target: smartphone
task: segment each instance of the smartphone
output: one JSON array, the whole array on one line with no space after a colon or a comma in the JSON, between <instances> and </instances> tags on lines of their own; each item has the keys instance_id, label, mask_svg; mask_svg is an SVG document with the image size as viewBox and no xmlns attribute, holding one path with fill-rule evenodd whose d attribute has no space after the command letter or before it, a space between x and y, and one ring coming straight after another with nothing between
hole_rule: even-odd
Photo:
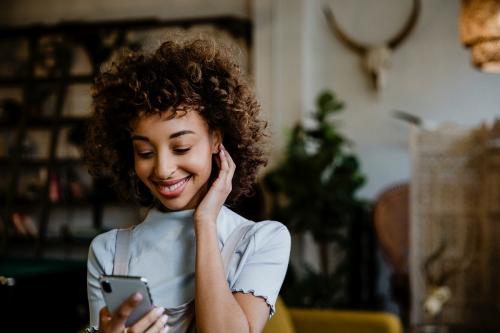
<instances>
[{"instance_id":1,"label":"smartphone","mask_svg":"<svg viewBox=\"0 0 500 333\"><path fill-rule=\"evenodd\" d=\"M119 308L121 304L133 294L137 292L141 293L143 297L142 301L134 309L126 321L125 326L128 327L132 325L141 318L154 307L149 288L146 279L142 277L114 275L102 275L99 280L104 299L107 307L110 313L114 313Z\"/></svg>"}]
</instances>

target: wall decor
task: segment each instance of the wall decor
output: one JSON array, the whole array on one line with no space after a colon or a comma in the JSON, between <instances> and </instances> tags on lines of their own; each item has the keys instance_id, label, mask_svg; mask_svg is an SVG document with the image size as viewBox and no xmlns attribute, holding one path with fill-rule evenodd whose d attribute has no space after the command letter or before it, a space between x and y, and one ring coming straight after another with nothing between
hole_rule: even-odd
<instances>
[{"instance_id":1,"label":"wall decor","mask_svg":"<svg viewBox=\"0 0 500 333\"><path fill-rule=\"evenodd\" d=\"M333 32L336 36L343 44L361 57L363 67L370 79L373 87L376 91L380 91L386 84L391 56L398 46L407 38L414 28L417 22L420 12L421 4L420 0L413 0L413 7L407 21L400 31L392 37L379 45L368 45L358 41L342 29L336 19L333 12L329 6L325 6L323 11L327 21Z\"/></svg>"}]
</instances>

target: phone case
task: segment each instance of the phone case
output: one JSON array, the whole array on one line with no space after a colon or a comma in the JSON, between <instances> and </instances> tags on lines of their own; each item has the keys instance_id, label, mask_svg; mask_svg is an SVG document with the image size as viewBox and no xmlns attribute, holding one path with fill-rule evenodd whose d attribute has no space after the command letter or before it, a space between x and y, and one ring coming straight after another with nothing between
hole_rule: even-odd
<instances>
[{"instance_id":1,"label":"phone case","mask_svg":"<svg viewBox=\"0 0 500 333\"><path fill-rule=\"evenodd\" d=\"M125 325L130 326L142 317L153 308L153 303L147 281L145 278L132 276L108 275L104 275L100 277L100 284L104 299L110 313L114 313L124 301L136 292L140 292L144 298L136 307L128 318Z\"/></svg>"}]
</instances>

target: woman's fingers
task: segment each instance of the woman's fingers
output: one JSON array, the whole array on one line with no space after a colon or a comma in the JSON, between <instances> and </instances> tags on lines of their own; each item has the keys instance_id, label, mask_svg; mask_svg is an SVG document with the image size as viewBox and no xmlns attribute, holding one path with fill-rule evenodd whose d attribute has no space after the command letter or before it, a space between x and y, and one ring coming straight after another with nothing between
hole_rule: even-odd
<instances>
[{"instance_id":1,"label":"woman's fingers","mask_svg":"<svg viewBox=\"0 0 500 333\"><path fill-rule=\"evenodd\" d=\"M221 146L221 151L220 155L221 161L221 169L219 173L219 176L217 180L219 184L218 183L218 187L219 191L225 195L229 194L231 190L231 182L232 176L230 167L228 159L228 155L229 155L225 149L224 150L222 144Z\"/></svg>"},{"instance_id":2,"label":"woman's fingers","mask_svg":"<svg viewBox=\"0 0 500 333\"><path fill-rule=\"evenodd\" d=\"M223 150L222 158L224 165L225 163L225 168L231 175L235 173L234 172L236 168L236 166L232 158L226 149Z\"/></svg>"},{"instance_id":3,"label":"woman's fingers","mask_svg":"<svg viewBox=\"0 0 500 333\"><path fill-rule=\"evenodd\" d=\"M225 179L228 172L228 164L225 155L225 149L224 149L222 144L220 144L220 148L217 159L216 158L217 162L219 169L218 175L214 183L214 185L218 191L222 190L221 184L222 186L225 182Z\"/></svg>"},{"instance_id":4,"label":"woman's fingers","mask_svg":"<svg viewBox=\"0 0 500 333\"><path fill-rule=\"evenodd\" d=\"M128 318L137 305L142 301L143 297L141 293L136 293L131 295L127 300L123 302L113 315L111 319L108 324L109 328L109 332L120 332L125 327L125 323Z\"/></svg>"},{"instance_id":5,"label":"woman's fingers","mask_svg":"<svg viewBox=\"0 0 500 333\"><path fill-rule=\"evenodd\" d=\"M108 317L110 316L109 311L107 307L103 307L100 311L99 314L100 318L103 317Z\"/></svg>"},{"instance_id":6,"label":"woman's fingers","mask_svg":"<svg viewBox=\"0 0 500 333\"><path fill-rule=\"evenodd\" d=\"M166 332L165 327L168 317L162 313L164 313L164 308L155 308L150 311L130 327L125 330L125 323L128 318L134 309L140 302L143 298L140 293L136 293L127 299L117 310L111 317L107 308L105 307L101 309L99 314L100 320L100 328L103 332L112 333L120 333L125 331L128 333L140 333L144 332L149 333L161 333Z\"/></svg>"},{"instance_id":7,"label":"woman's fingers","mask_svg":"<svg viewBox=\"0 0 500 333\"><path fill-rule=\"evenodd\" d=\"M221 169L221 163L220 154L220 150L219 153L218 153L215 155L214 156L215 161L219 170Z\"/></svg>"},{"instance_id":8,"label":"woman's fingers","mask_svg":"<svg viewBox=\"0 0 500 333\"><path fill-rule=\"evenodd\" d=\"M163 314L165 308L159 307L153 309L150 311L130 327L127 331L132 333L137 332L156 333L161 331L161 330L165 325L167 320L167 316Z\"/></svg>"},{"instance_id":9,"label":"woman's fingers","mask_svg":"<svg viewBox=\"0 0 500 333\"><path fill-rule=\"evenodd\" d=\"M166 325L168 317L165 315L163 315L155 321L153 325L151 325L147 331L144 332L146 333L162 333L167 332L167 328Z\"/></svg>"},{"instance_id":10,"label":"woman's fingers","mask_svg":"<svg viewBox=\"0 0 500 333\"><path fill-rule=\"evenodd\" d=\"M236 168L236 165L233 160L229 153L228 154L227 150L225 155L228 161L230 172L231 180Z\"/></svg>"},{"instance_id":11,"label":"woman's fingers","mask_svg":"<svg viewBox=\"0 0 500 333\"><path fill-rule=\"evenodd\" d=\"M232 185L232 180L236 167L236 166L230 155L225 148L222 151L222 160L224 161L226 174L225 183L229 188L229 191L231 191Z\"/></svg>"},{"instance_id":12,"label":"woman's fingers","mask_svg":"<svg viewBox=\"0 0 500 333\"><path fill-rule=\"evenodd\" d=\"M229 163L227 159L227 152L222 144L221 145L221 171L227 172L229 169Z\"/></svg>"},{"instance_id":13,"label":"woman's fingers","mask_svg":"<svg viewBox=\"0 0 500 333\"><path fill-rule=\"evenodd\" d=\"M103 307L99 312L99 327L106 327L111 318L108 310L107 307Z\"/></svg>"},{"instance_id":14,"label":"woman's fingers","mask_svg":"<svg viewBox=\"0 0 500 333\"><path fill-rule=\"evenodd\" d=\"M232 180L234 173L236 167L229 154L222 144L220 146L220 150L216 158L219 166L219 172L217 177L211 186L211 187L203 199L199 204L196 210L195 216L195 220L210 220L215 221L221 207L224 203L232 189Z\"/></svg>"}]
</instances>

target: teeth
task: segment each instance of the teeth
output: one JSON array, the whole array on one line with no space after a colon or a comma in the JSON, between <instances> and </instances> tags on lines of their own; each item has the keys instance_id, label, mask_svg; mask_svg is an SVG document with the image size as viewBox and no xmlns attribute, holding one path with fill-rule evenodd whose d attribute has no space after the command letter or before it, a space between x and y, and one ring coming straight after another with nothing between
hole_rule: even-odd
<instances>
[{"instance_id":1,"label":"teeth","mask_svg":"<svg viewBox=\"0 0 500 333\"><path fill-rule=\"evenodd\" d=\"M160 191L165 192L170 192L174 191L185 183L188 179L188 178L185 179L173 185L169 186L159 186Z\"/></svg>"}]
</instances>

